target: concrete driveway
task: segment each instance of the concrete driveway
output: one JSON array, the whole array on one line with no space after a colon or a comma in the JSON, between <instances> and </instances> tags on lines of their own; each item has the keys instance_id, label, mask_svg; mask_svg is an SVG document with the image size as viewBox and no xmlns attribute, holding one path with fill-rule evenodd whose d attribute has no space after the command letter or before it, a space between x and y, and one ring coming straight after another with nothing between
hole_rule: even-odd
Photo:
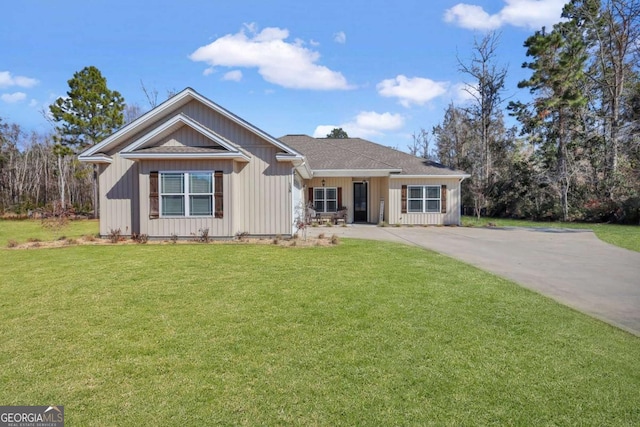
<instances>
[{"instance_id":1,"label":"concrete driveway","mask_svg":"<svg viewBox=\"0 0 640 427\"><path fill-rule=\"evenodd\" d=\"M322 228L309 228L310 236L322 233L348 237L391 241L414 245L437 251L512 280L526 287L550 297L562 303L640 336L640 253L624 249L602 242L589 230L559 229L438 227L379 227L371 225L351 225L346 227Z\"/></svg>"}]
</instances>

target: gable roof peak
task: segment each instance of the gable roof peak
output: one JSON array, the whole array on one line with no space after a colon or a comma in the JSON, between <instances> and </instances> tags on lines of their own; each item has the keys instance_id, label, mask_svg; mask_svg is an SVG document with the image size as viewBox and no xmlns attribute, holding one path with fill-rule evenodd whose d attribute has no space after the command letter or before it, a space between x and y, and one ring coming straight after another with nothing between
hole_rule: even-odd
<instances>
[{"instance_id":1,"label":"gable roof peak","mask_svg":"<svg viewBox=\"0 0 640 427\"><path fill-rule=\"evenodd\" d=\"M79 160L87 162L93 162L95 158L96 153L106 152L111 148L115 147L127 138L132 136L143 127L172 114L180 108L193 100L197 100L199 102L252 133L289 154L301 157L299 153L277 139L255 126L200 94L190 87L186 88L166 100L151 110L147 112L135 120L119 129L101 142L83 151L79 156Z\"/></svg>"}]
</instances>

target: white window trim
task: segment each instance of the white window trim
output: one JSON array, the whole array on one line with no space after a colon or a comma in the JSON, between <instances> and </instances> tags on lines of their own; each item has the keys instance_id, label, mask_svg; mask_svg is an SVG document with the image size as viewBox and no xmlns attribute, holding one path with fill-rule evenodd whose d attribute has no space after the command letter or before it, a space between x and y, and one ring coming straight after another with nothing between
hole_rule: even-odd
<instances>
[{"instance_id":1,"label":"white window trim","mask_svg":"<svg viewBox=\"0 0 640 427\"><path fill-rule=\"evenodd\" d=\"M169 171L158 171L159 201L159 218L210 218L214 217L215 211L215 176L214 171L204 170L180 171L169 170ZM184 197L184 215L165 215L163 212L163 208L162 197L166 195L179 195ZM207 196L211 196L211 201L212 213L209 215L190 215L190 195ZM190 181L189 177L191 173L196 174L211 174L211 193L190 193ZM165 193L162 187L163 185L162 174L183 174L184 193Z\"/></svg>"},{"instance_id":2,"label":"white window trim","mask_svg":"<svg viewBox=\"0 0 640 427\"><path fill-rule=\"evenodd\" d=\"M314 209L318 200L322 200L323 204L323 210L315 210L323 213L330 213L337 212L340 207L338 205L338 187L313 187L314 203ZM327 211L327 201L335 201L336 207L336 211ZM327 190L334 190L336 195L336 199L327 199ZM316 190L323 190L323 197L320 199L316 198Z\"/></svg>"},{"instance_id":3,"label":"white window trim","mask_svg":"<svg viewBox=\"0 0 640 427\"><path fill-rule=\"evenodd\" d=\"M441 213L441 205L442 201L441 186L439 185L407 185L407 213ZM415 200L422 200L422 209L419 211L411 210L411 205L410 201ZM431 198L427 197L428 193L428 188L437 188L438 192L438 198ZM418 198L414 198L410 197L412 188L420 188L422 195ZM428 210L428 201L436 201L437 199L438 205L438 210Z\"/></svg>"}]
</instances>

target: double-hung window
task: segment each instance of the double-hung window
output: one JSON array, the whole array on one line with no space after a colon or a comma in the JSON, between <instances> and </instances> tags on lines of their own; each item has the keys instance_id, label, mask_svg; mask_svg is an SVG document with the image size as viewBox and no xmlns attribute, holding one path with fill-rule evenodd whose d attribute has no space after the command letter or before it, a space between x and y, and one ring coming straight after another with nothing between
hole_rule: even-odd
<instances>
[{"instance_id":1,"label":"double-hung window","mask_svg":"<svg viewBox=\"0 0 640 427\"><path fill-rule=\"evenodd\" d=\"M160 172L160 214L164 217L178 217L213 216L213 174L210 172Z\"/></svg>"},{"instance_id":2,"label":"double-hung window","mask_svg":"<svg viewBox=\"0 0 640 427\"><path fill-rule=\"evenodd\" d=\"M315 187L314 190L314 209L319 212L337 212L338 208L338 191L336 187Z\"/></svg>"},{"instance_id":3,"label":"double-hung window","mask_svg":"<svg viewBox=\"0 0 640 427\"><path fill-rule=\"evenodd\" d=\"M417 213L441 213L441 186L408 186L408 195L407 199L408 203L408 212Z\"/></svg>"}]
</instances>

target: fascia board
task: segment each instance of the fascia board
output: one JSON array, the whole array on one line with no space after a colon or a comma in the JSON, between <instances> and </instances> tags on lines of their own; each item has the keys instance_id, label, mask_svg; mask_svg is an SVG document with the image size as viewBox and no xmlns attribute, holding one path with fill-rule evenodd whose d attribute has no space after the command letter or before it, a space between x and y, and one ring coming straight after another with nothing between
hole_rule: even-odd
<instances>
[{"instance_id":1,"label":"fascia board","mask_svg":"<svg viewBox=\"0 0 640 427\"><path fill-rule=\"evenodd\" d=\"M246 162L250 162L250 158L241 153L235 153L231 152L227 153L155 153L139 153L134 152L130 153L121 153L120 156L125 159L140 160L163 159L163 160L172 159L180 160L181 159L229 159Z\"/></svg>"},{"instance_id":2,"label":"fascia board","mask_svg":"<svg viewBox=\"0 0 640 427\"><path fill-rule=\"evenodd\" d=\"M448 178L457 179L463 179L471 177L467 174L445 175L436 175L432 174L428 175L407 175L395 174L390 176L390 178L395 179L401 179L408 178L412 179L419 178L429 178L434 179L432 178L444 179Z\"/></svg>"},{"instance_id":3,"label":"fascia board","mask_svg":"<svg viewBox=\"0 0 640 427\"><path fill-rule=\"evenodd\" d=\"M371 177L380 177L389 176L390 174L397 173L401 172L401 169L352 169L354 170L340 169L335 170L327 169L317 169L313 170L313 177L360 177L364 176Z\"/></svg>"}]
</instances>

